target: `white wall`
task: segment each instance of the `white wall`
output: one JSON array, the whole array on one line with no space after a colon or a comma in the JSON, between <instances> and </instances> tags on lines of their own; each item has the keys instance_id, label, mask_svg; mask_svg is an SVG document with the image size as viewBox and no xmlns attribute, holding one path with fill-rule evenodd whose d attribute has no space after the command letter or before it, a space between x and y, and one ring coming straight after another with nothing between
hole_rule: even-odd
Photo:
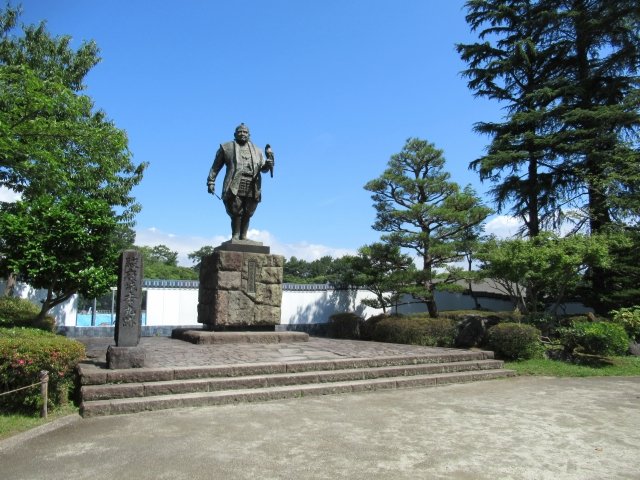
<instances>
[{"instance_id":1,"label":"white wall","mask_svg":"<svg viewBox=\"0 0 640 480\"><path fill-rule=\"evenodd\" d=\"M322 288L312 289L301 285L299 289L283 289L281 325L300 325L326 323L332 314L348 311L352 311L366 318L382 313L382 309L375 309L361 305L362 299L374 297L371 293L361 290L334 290ZM163 288L147 287L147 296L146 325L154 326L171 325L197 325L198 288ZM472 297L458 293L436 292L436 301L440 311L468 309L475 307ZM58 325L76 326L77 296L54 309L52 313L56 318ZM514 307L508 300L480 297L479 302L483 308L496 311L511 311ZM25 284L18 284L16 290L19 296L29 299L39 305L46 292L35 290ZM427 309L423 303L419 303L406 296L399 306L398 312L405 314L423 312ZM579 304L572 303L565 305L565 312L571 314L589 311ZM0 281L0 295L4 290L4 284Z\"/></svg>"},{"instance_id":2,"label":"white wall","mask_svg":"<svg viewBox=\"0 0 640 480\"><path fill-rule=\"evenodd\" d=\"M197 324L197 313L198 293L197 289L163 289L147 289L147 309L146 311L147 325L193 325Z\"/></svg>"}]
</instances>

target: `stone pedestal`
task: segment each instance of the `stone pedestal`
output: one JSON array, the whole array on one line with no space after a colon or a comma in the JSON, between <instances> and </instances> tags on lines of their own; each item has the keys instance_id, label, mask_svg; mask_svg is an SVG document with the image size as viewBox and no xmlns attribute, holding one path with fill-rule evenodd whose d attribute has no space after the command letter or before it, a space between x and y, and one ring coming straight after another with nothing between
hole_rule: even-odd
<instances>
[{"instance_id":1,"label":"stone pedestal","mask_svg":"<svg viewBox=\"0 0 640 480\"><path fill-rule=\"evenodd\" d=\"M145 359L145 353L143 348L139 346L131 347L127 347L109 346L107 352L107 364L109 369L119 369L140 368L144 367Z\"/></svg>"},{"instance_id":2,"label":"stone pedestal","mask_svg":"<svg viewBox=\"0 0 640 480\"><path fill-rule=\"evenodd\" d=\"M280 324L284 257L270 254L270 249L259 242L231 240L216 248L213 254L201 260L198 312L198 323L202 323L205 330L271 330Z\"/></svg>"}]
</instances>

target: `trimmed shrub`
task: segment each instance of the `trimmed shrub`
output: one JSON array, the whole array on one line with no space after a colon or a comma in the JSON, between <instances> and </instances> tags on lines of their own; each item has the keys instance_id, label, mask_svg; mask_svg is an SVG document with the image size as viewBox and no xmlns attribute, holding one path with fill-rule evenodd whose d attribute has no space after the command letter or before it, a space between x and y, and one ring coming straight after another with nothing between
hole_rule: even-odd
<instances>
[{"instance_id":1,"label":"trimmed shrub","mask_svg":"<svg viewBox=\"0 0 640 480\"><path fill-rule=\"evenodd\" d=\"M11 329L0 328L0 391L7 391L38 383L40 379L40 371L45 370L49 372L48 407L55 407L68 401L70 388L74 385L75 371L76 364L85 357L85 346L81 343L62 336L36 329L17 328ZM0 396L0 408L9 411L20 411L32 413L42 406L39 387L38 386L5 395Z\"/></svg>"},{"instance_id":2,"label":"trimmed shrub","mask_svg":"<svg viewBox=\"0 0 640 480\"><path fill-rule=\"evenodd\" d=\"M364 321L361 317L354 313L350 312L345 312L332 315L329 320L328 329L328 336L332 338L345 339L360 339L360 324Z\"/></svg>"},{"instance_id":3,"label":"trimmed shrub","mask_svg":"<svg viewBox=\"0 0 640 480\"><path fill-rule=\"evenodd\" d=\"M423 317L422 319L425 323L427 342L425 345L441 347L452 347L454 344L457 332L457 327L455 322L450 319L438 317L438 318Z\"/></svg>"},{"instance_id":4,"label":"trimmed shrub","mask_svg":"<svg viewBox=\"0 0 640 480\"><path fill-rule=\"evenodd\" d=\"M531 325L507 322L501 323L490 328L487 335L487 344L499 357L510 360L522 360L542 357L543 348L540 339L541 331Z\"/></svg>"},{"instance_id":5,"label":"trimmed shrub","mask_svg":"<svg viewBox=\"0 0 640 480\"><path fill-rule=\"evenodd\" d=\"M372 340L383 342L408 344L428 346L451 347L454 341L456 333L456 328L455 324L451 319L445 318L431 318L419 315L405 317L399 316L393 316L382 319L378 322L373 330L372 335Z\"/></svg>"},{"instance_id":6,"label":"trimmed shrub","mask_svg":"<svg viewBox=\"0 0 640 480\"><path fill-rule=\"evenodd\" d=\"M640 305L628 308L623 308L610 312L612 316L612 321L616 324L623 326L631 340L638 342L640 342Z\"/></svg>"},{"instance_id":7,"label":"trimmed shrub","mask_svg":"<svg viewBox=\"0 0 640 480\"><path fill-rule=\"evenodd\" d=\"M382 314L373 316L363 321L360 325L360 338L363 340L373 340L374 331L376 327L379 322L390 317L388 314Z\"/></svg>"},{"instance_id":8,"label":"trimmed shrub","mask_svg":"<svg viewBox=\"0 0 640 480\"><path fill-rule=\"evenodd\" d=\"M47 315L42 321L37 320L37 317L40 312L40 308L36 305L26 299L14 297L0 297L0 327L5 328L21 327L32 328L36 328L47 331L53 332L55 328L55 319L51 316Z\"/></svg>"},{"instance_id":9,"label":"trimmed shrub","mask_svg":"<svg viewBox=\"0 0 640 480\"><path fill-rule=\"evenodd\" d=\"M576 322L572 327L559 330L560 340L566 351L570 353L580 353L592 355L607 356L625 355L629 348L629 338L624 328L620 325L609 322Z\"/></svg>"}]
</instances>

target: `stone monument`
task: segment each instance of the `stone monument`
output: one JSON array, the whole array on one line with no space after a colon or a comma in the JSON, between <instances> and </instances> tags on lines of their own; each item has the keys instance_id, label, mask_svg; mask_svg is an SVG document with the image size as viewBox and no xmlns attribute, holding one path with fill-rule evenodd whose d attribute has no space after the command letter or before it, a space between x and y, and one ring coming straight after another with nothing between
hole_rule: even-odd
<instances>
[{"instance_id":1,"label":"stone monument","mask_svg":"<svg viewBox=\"0 0 640 480\"><path fill-rule=\"evenodd\" d=\"M136 368L143 367L145 358L144 350L138 345L141 334L142 285L143 271L143 260L141 252L134 250L126 250L120 255L117 291L117 303L115 333L116 346L109 346L107 353L107 364L109 369Z\"/></svg>"},{"instance_id":2,"label":"stone monument","mask_svg":"<svg viewBox=\"0 0 640 480\"><path fill-rule=\"evenodd\" d=\"M241 123L234 131L234 140L220 145L207 178L208 191L215 196L215 181L222 168L226 168L221 199L231 220L232 238L215 249L213 254L202 259L200 274L200 284L198 310L198 320L207 330L273 330L280 322L284 257L270 254L270 248L261 243L248 240L247 235L250 220L261 200L261 185L262 173L270 172L272 178L274 166L274 156L269 144L265 148L265 154L249 140L249 128Z\"/></svg>"},{"instance_id":3,"label":"stone monument","mask_svg":"<svg viewBox=\"0 0 640 480\"><path fill-rule=\"evenodd\" d=\"M243 123L236 128L233 141L221 144L217 152L207 179L208 192L223 200L225 209L231 220L232 239L214 249L214 253L201 260L197 323L203 324L203 330L185 329L174 329L171 336L194 343L271 343L301 341L308 341L308 334L300 332L275 332L276 326L280 324L284 257L270 254L270 247L247 239L249 222L261 199L261 186L262 174L268 172L273 178L274 156L271 148L267 143L264 153L249 140L249 128ZM222 167L226 168L221 198L215 194L215 181Z\"/></svg>"}]
</instances>

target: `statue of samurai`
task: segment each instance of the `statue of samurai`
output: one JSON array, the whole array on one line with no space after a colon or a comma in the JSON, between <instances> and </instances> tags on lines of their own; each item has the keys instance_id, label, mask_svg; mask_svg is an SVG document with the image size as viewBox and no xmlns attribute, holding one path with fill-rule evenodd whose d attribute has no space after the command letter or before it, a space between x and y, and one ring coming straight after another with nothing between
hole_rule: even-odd
<instances>
[{"instance_id":1,"label":"statue of samurai","mask_svg":"<svg viewBox=\"0 0 640 480\"><path fill-rule=\"evenodd\" d=\"M261 200L261 174L270 171L273 177L274 156L269 145L265 147L266 161L261 150L249 141L249 129L243 122L235 130L234 141L221 144L217 152L207 180L208 192L215 195L215 180L222 167L226 166L221 198L231 219L232 239L246 240L250 219Z\"/></svg>"}]
</instances>

